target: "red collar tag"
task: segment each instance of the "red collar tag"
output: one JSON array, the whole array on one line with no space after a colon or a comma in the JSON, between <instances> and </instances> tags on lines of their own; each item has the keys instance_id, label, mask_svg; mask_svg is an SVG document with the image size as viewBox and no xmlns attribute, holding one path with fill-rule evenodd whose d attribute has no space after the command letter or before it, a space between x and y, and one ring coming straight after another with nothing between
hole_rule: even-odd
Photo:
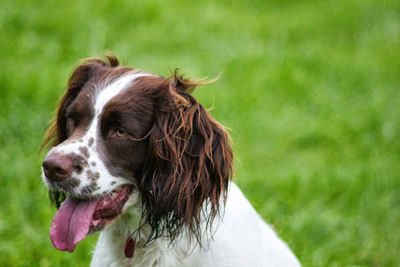
<instances>
[{"instance_id":1,"label":"red collar tag","mask_svg":"<svg viewBox=\"0 0 400 267\"><path fill-rule=\"evenodd\" d=\"M124 252L126 257L128 258L132 258L134 255L135 245L135 241L130 237L126 240Z\"/></svg>"}]
</instances>

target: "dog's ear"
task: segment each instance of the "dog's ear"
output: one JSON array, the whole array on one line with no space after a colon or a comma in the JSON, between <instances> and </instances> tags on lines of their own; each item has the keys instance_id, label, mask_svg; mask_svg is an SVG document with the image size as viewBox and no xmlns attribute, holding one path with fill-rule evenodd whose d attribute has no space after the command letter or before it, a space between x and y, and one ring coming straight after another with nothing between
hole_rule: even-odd
<instances>
[{"instance_id":1,"label":"dog's ear","mask_svg":"<svg viewBox=\"0 0 400 267\"><path fill-rule=\"evenodd\" d=\"M148 152L139 186L142 192L145 220L152 228L151 239L166 235L173 239L183 230L183 226L187 226L197 239L200 240L200 220L207 220L210 224L218 212L221 204L225 200L228 182L231 178L233 169L232 164L233 156L231 147L229 143L229 136L222 125L215 121L203 106L198 103L187 91L193 89L197 84L179 77L175 74L161 90L155 103L155 123L149 137ZM201 209L207 205L207 212Z\"/></svg>"}]
</instances>

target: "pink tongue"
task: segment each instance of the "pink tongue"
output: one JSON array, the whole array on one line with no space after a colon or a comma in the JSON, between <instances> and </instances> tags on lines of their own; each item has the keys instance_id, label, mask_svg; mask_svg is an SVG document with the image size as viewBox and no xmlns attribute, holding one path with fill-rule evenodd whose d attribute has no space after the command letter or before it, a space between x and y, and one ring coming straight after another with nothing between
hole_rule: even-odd
<instances>
[{"instance_id":1,"label":"pink tongue","mask_svg":"<svg viewBox=\"0 0 400 267\"><path fill-rule=\"evenodd\" d=\"M73 252L77 243L83 239L88 234L92 219L98 200L81 200L68 197L63 203L57 212L52 222L50 229L50 236L53 246L59 250Z\"/></svg>"}]
</instances>

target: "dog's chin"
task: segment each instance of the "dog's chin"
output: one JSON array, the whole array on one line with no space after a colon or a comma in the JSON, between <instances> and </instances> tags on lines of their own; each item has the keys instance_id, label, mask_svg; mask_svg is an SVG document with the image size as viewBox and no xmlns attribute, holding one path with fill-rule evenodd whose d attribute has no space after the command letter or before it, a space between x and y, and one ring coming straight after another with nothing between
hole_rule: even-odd
<instances>
[{"instance_id":1,"label":"dog's chin","mask_svg":"<svg viewBox=\"0 0 400 267\"><path fill-rule=\"evenodd\" d=\"M80 198L79 195L70 195L62 204L54 218L50 230L50 235L53 245L60 250L64 250L73 251L77 243L83 239L88 234L101 230L115 222L124 212L127 206L131 206L130 197L133 191L133 186L125 185L107 193L97 196Z\"/></svg>"}]
</instances>

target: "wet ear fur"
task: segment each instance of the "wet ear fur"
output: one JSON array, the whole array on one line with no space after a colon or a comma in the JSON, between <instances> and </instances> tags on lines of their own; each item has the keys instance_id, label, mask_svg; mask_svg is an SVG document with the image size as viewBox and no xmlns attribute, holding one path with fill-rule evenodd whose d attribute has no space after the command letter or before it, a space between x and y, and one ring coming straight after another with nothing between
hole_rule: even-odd
<instances>
[{"instance_id":1,"label":"wet ear fur","mask_svg":"<svg viewBox=\"0 0 400 267\"><path fill-rule=\"evenodd\" d=\"M145 221L150 224L152 230L150 240L165 235L173 239L187 226L190 232L199 240L201 236L200 222L204 220L211 224L218 212L223 199L225 199L229 181L232 175L233 168L232 164L233 156L231 147L229 143L230 138L223 126L213 119L206 109L195 100L188 92L200 84L179 77L175 72L164 86L155 104L156 109L155 122L149 140L148 152L139 186L142 193ZM207 203L207 210L203 210L203 203Z\"/></svg>"}]
</instances>

